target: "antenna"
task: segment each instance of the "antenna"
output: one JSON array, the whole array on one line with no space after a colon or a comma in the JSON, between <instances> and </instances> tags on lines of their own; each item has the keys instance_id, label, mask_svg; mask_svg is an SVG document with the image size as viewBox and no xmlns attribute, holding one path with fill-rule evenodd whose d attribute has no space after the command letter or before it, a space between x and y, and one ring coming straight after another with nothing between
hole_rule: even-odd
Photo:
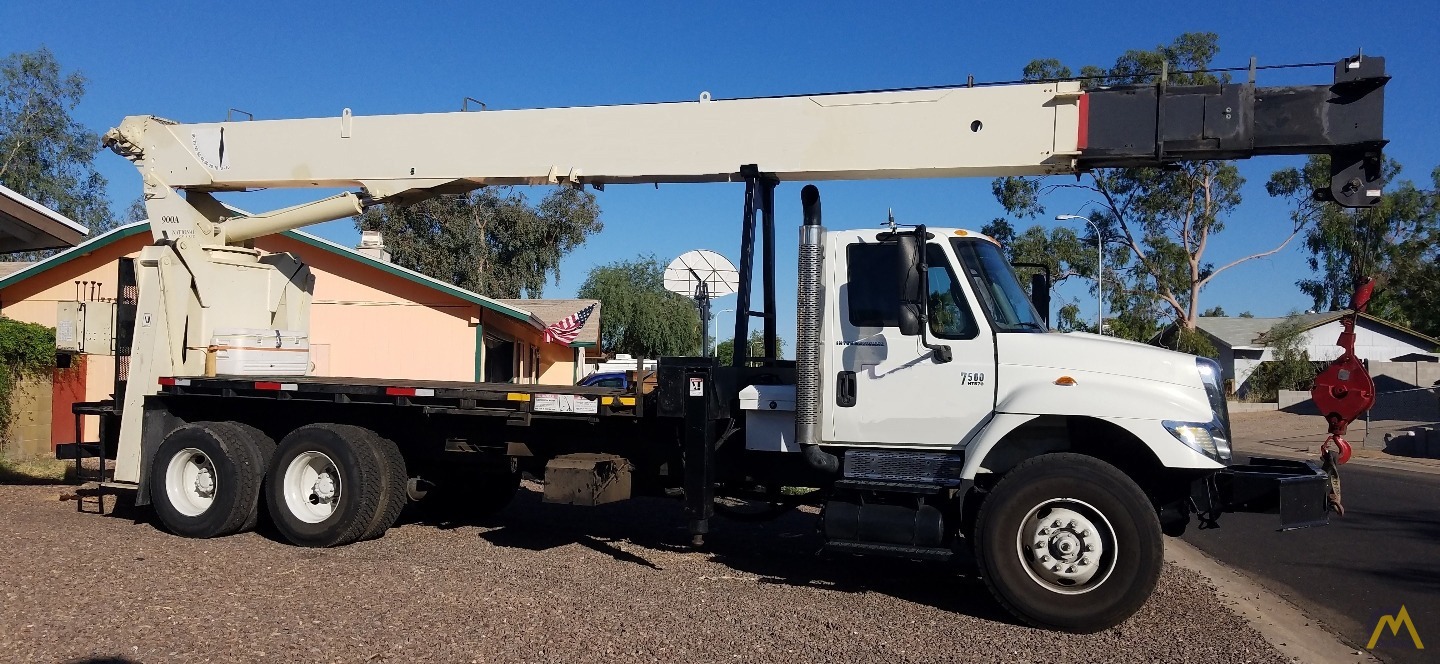
<instances>
[{"instance_id":1,"label":"antenna","mask_svg":"<svg viewBox=\"0 0 1440 664\"><path fill-rule=\"evenodd\" d=\"M666 268L664 274L664 285L667 290L694 300L700 313L702 336L701 355L709 355L710 299L738 292L739 275L734 265L722 255L710 250L694 250L685 253L673 260Z\"/></svg>"}]
</instances>

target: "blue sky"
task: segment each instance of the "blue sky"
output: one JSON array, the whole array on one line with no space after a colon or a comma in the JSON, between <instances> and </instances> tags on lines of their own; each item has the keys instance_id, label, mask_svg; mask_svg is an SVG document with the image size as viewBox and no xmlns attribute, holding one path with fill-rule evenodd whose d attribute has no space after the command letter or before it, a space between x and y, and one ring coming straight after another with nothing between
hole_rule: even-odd
<instances>
[{"instance_id":1,"label":"blue sky","mask_svg":"<svg viewBox=\"0 0 1440 664\"><path fill-rule=\"evenodd\" d=\"M390 3L358 1L339 3L0 2L0 54L48 45L66 68L84 72L92 81L77 118L99 132L130 114L153 114L185 122L219 121L232 106L264 119L337 115L346 106L361 114L458 110L463 97L475 97L498 109L696 99L701 91L732 97L913 86L1014 79L1032 57L1057 57L1073 66L1110 63L1124 49L1152 47L1186 31L1217 31L1221 36L1220 66L1244 65L1252 54L1263 64L1336 60L1357 50L1385 57L1393 80L1387 89L1387 151L1405 166L1405 176L1422 181L1440 161L1440 134L1434 127L1432 74L1440 55L1436 7L1430 2L1344 3L1207 2L1190 11L1158 10L1154 2L1074 3L775 3L750 9L739 3ZM689 249L708 248L736 259L742 187L738 185L613 186L599 195L606 229L564 260L559 282L546 288L546 297L571 297L591 266L648 251L667 260ZM901 222L976 228L1001 214L985 179L827 183L822 186L827 227L852 228L880 225L891 208ZM1293 283L1308 273L1297 241L1279 255L1227 271L1202 293L1202 306L1279 316L1310 305ZM1289 230L1285 206L1266 197L1263 185L1270 172L1303 159L1274 157L1243 163L1246 201L1205 256L1216 265L1275 245ZM799 224L799 183L784 183L778 190L781 332L793 340L794 227ZM105 152L97 160L119 211L140 193L138 174L125 160ZM230 200L246 209L261 210L318 198L323 191L259 192ZM1328 70L1260 77L1260 84L1326 83ZM350 245L359 237L347 220L308 229ZM1060 292L1080 299L1082 315L1094 317L1094 298L1078 284ZM1050 213L1070 213L1077 200L1054 205ZM734 297L717 301L716 309L733 308Z\"/></svg>"}]
</instances>

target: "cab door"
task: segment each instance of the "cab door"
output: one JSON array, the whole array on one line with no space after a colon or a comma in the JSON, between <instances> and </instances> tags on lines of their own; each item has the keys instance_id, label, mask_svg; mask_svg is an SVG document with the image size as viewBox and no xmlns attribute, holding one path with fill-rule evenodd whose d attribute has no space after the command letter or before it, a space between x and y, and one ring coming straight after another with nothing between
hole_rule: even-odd
<instances>
[{"instance_id":1,"label":"cab door","mask_svg":"<svg viewBox=\"0 0 1440 664\"><path fill-rule=\"evenodd\" d=\"M994 337L961 276L948 246L933 240L926 243L929 270L928 333L930 344L950 346L952 361L937 362L933 352L922 345L921 336L903 336L900 331L900 273L896 245L877 236L862 236L851 243L833 247L830 258L838 269L831 273L844 280L830 289L826 324L829 353L826 364L826 442L867 446L955 448L967 441L989 417L994 408L996 359Z\"/></svg>"}]
</instances>

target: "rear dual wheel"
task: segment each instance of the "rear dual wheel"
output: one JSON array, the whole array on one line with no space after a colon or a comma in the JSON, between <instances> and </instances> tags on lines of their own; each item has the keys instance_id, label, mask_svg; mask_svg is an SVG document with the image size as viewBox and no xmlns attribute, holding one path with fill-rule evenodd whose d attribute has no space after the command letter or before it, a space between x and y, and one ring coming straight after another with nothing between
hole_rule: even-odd
<instances>
[{"instance_id":1,"label":"rear dual wheel","mask_svg":"<svg viewBox=\"0 0 1440 664\"><path fill-rule=\"evenodd\" d=\"M220 537L253 529L257 522L260 491L264 471L275 448L275 442L253 427L235 422L199 422L181 426L167 436L155 454L148 482L151 500L158 518L166 529L178 535L196 538Z\"/></svg>"},{"instance_id":2,"label":"rear dual wheel","mask_svg":"<svg viewBox=\"0 0 1440 664\"><path fill-rule=\"evenodd\" d=\"M269 512L277 528L286 539L297 545L315 547L332 547L381 536L395 522L406 501L406 477L403 457L393 442L363 428L338 424L313 424L294 430L282 440L269 466L265 492Z\"/></svg>"}]
</instances>

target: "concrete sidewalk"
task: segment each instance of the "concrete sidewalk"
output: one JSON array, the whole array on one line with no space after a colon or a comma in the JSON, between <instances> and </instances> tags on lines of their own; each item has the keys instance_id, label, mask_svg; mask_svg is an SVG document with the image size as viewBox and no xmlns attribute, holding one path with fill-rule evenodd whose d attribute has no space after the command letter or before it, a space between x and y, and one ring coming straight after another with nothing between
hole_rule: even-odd
<instances>
[{"instance_id":1,"label":"concrete sidewalk","mask_svg":"<svg viewBox=\"0 0 1440 664\"><path fill-rule=\"evenodd\" d=\"M1300 415L1279 411L1236 413L1232 415L1233 448L1237 454L1293 459L1318 460L1321 446L1327 435L1327 424L1319 415ZM1351 464L1428 474L1440 475L1440 459L1402 456L1385 451L1383 440L1386 433L1394 435L1417 427L1430 426L1440 432L1440 424L1386 420L1352 424L1347 440L1353 445Z\"/></svg>"}]
</instances>

